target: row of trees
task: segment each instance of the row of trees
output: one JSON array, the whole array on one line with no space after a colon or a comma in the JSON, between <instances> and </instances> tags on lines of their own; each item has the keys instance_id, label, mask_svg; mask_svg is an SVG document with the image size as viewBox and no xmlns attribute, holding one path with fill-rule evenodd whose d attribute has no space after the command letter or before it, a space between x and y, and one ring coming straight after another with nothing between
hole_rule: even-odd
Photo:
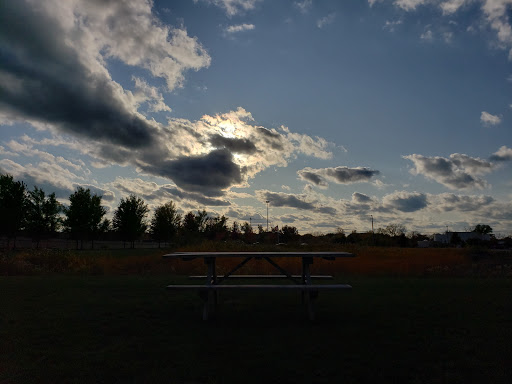
<instances>
[{"instance_id":1,"label":"row of trees","mask_svg":"<svg viewBox=\"0 0 512 384\"><path fill-rule=\"evenodd\" d=\"M23 182L14 180L12 176L0 174L0 236L7 236L9 248L11 239L15 242L17 234L21 232L32 237L39 247L40 241L62 231L68 233L76 242L77 248L83 248L84 241L91 241L93 247L95 240L105 236L130 243L133 249L136 241L146 234L159 243L174 242L178 237L180 243L190 243L201 239L218 240L243 240L250 243L267 241L274 243L295 241L301 238L296 228L292 226L274 227L268 233L259 224L256 233L248 222L240 224L236 220L228 227L228 219L224 216L211 217L205 210L181 215L172 201L155 208L152 218L148 220L149 209L144 200L134 195L122 199L113 214L111 221L106 218L107 208L101 205L102 197L92 193L89 189L79 187L69 197L69 205L64 206L58 202L54 193L46 195L44 191L36 186L30 192ZM366 243L374 245L388 245L411 246L421 240L428 240L427 236L414 232L410 233L406 237L406 227L400 224L390 224L383 228L378 228L375 232L361 233L351 233L348 237L340 227L335 234L313 236L338 243ZM480 223L470 231L485 234L492 234L492 227ZM302 236L302 241L311 241L311 236Z\"/></svg>"},{"instance_id":2,"label":"row of trees","mask_svg":"<svg viewBox=\"0 0 512 384\"><path fill-rule=\"evenodd\" d=\"M172 201L157 207L151 219L148 220L149 207L144 200L134 195L122 199L113 214L112 222L106 218L107 208L101 205L102 197L91 193L90 189L79 187L69 197L69 205L63 206L58 202L54 193L46 195L44 191L36 186L31 192L23 182L14 180L11 175L0 175L0 235L8 237L8 247L11 240L16 240L16 236L21 232L28 234L39 244L42 239L50 237L61 231L67 232L76 242L77 248L83 248L84 241L94 241L108 233L116 234L116 238L130 243L133 249L136 241L149 232L152 239L160 243L173 241L179 236L182 242L188 242L203 238L214 240L241 239L254 242L260 240L265 232L262 226L258 225L258 233L254 233L252 226L248 223L239 224L236 220L228 228L228 220L225 216L215 217L208 216L207 211L189 212L182 216ZM289 241L299 236L296 227L285 226L280 229L276 227L270 232L279 241Z\"/></svg>"}]
</instances>

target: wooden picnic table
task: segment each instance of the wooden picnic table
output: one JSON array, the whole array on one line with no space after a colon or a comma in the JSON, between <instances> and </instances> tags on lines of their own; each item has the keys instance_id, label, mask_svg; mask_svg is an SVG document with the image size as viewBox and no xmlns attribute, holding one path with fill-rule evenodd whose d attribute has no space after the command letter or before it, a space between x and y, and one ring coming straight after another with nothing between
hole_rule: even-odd
<instances>
[{"instance_id":1,"label":"wooden picnic table","mask_svg":"<svg viewBox=\"0 0 512 384\"><path fill-rule=\"evenodd\" d=\"M313 301L318 295L319 290L327 290L348 289L353 288L347 284L313 284L312 280L316 277L311 275L310 268L315 259L333 260L343 257L354 257L354 254L346 252L176 252L162 256L168 259L180 259L186 261L202 258L207 266L207 273L204 284L200 285L168 285L166 289L175 290L197 290L204 302L203 311L203 320L207 320L215 310L217 303L219 290L294 290L301 291L303 303L305 304L310 320L315 319ZM265 260L281 273L285 281L290 281L294 284L221 284L226 280L237 275L233 274L253 259ZM293 275L280 266L274 259L278 258L300 258L302 262L301 276ZM243 260L230 271L222 275L217 275L216 262L220 258L243 258ZM267 276L256 275L261 279ZM267 275L272 278L276 275ZM253 276L243 276L249 278Z\"/></svg>"}]
</instances>

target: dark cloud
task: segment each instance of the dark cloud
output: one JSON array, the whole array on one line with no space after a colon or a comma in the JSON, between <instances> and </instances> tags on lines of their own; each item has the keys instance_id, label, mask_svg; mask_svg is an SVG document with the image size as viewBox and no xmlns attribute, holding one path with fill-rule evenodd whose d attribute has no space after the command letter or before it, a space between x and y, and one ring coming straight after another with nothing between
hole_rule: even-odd
<instances>
[{"instance_id":1,"label":"dark cloud","mask_svg":"<svg viewBox=\"0 0 512 384\"><path fill-rule=\"evenodd\" d=\"M282 193L278 193L267 191L257 191L258 196L263 200L270 202L270 206L275 207L289 207L301 209L306 210L313 210L316 208L313 203L306 202L300 199L297 195Z\"/></svg>"},{"instance_id":2,"label":"dark cloud","mask_svg":"<svg viewBox=\"0 0 512 384\"><path fill-rule=\"evenodd\" d=\"M493 164L485 160L474 158L461 154L452 154L449 159L441 157L427 157L417 154L402 157L413 162L415 167L412 172L414 174L421 174L428 178L446 186L451 189L483 188L487 187L486 181L477 176L486 173L491 172L494 168Z\"/></svg>"},{"instance_id":3,"label":"dark cloud","mask_svg":"<svg viewBox=\"0 0 512 384\"><path fill-rule=\"evenodd\" d=\"M469 212L478 211L482 209L482 207L488 206L496 200L490 196L477 196L457 195L449 193L437 195L435 208L440 211L445 212L456 211L460 211Z\"/></svg>"},{"instance_id":4,"label":"dark cloud","mask_svg":"<svg viewBox=\"0 0 512 384\"><path fill-rule=\"evenodd\" d=\"M175 198L182 200L191 200L206 206L229 206L231 203L225 200L208 197L200 193L188 192L171 185L158 185L152 182L146 182L139 179L127 181L125 180L117 180L113 185L114 187L127 194L134 194L148 200L155 200L160 201Z\"/></svg>"},{"instance_id":5,"label":"dark cloud","mask_svg":"<svg viewBox=\"0 0 512 384\"><path fill-rule=\"evenodd\" d=\"M242 175L240 166L234 163L232 154L226 149L215 150L205 155L198 156L182 157L175 160L166 161L150 166L146 166L145 170L154 174L170 178L182 189L193 192L199 192L207 196L218 196L223 194L223 190L242 181Z\"/></svg>"},{"instance_id":6,"label":"dark cloud","mask_svg":"<svg viewBox=\"0 0 512 384\"><path fill-rule=\"evenodd\" d=\"M368 181L374 176L378 175L379 171L361 167L356 168L340 167L334 168L326 168L326 175L332 177L336 181L343 184L364 181Z\"/></svg>"},{"instance_id":7,"label":"dark cloud","mask_svg":"<svg viewBox=\"0 0 512 384\"><path fill-rule=\"evenodd\" d=\"M41 12L34 12L32 8L22 2L8 1L2 3L0 14L0 72L2 76L0 83L0 108L37 120L54 124L69 132L98 141L102 140L132 148L148 147L154 143L153 128L142 118L128 111L120 100L119 91L107 76L93 73L83 65L74 49L65 43L65 34L54 21Z\"/></svg>"},{"instance_id":8,"label":"dark cloud","mask_svg":"<svg viewBox=\"0 0 512 384\"><path fill-rule=\"evenodd\" d=\"M385 196L383 199L384 204L388 207L403 212L414 212L420 210L428 206L428 200L426 194L417 192L397 192L390 195Z\"/></svg>"},{"instance_id":9,"label":"dark cloud","mask_svg":"<svg viewBox=\"0 0 512 384\"><path fill-rule=\"evenodd\" d=\"M231 138L224 137L218 134L214 134L210 139L210 143L215 147L220 148L225 148L229 150L234 153L252 154L257 151L256 147L253 142L247 139Z\"/></svg>"},{"instance_id":10,"label":"dark cloud","mask_svg":"<svg viewBox=\"0 0 512 384\"><path fill-rule=\"evenodd\" d=\"M272 131L266 128L262 127L258 127L255 132L260 133L259 138L266 142L271 148L275 150L280 151L284 150L283 140L284 140L283 136L276 132L272 132Z\"/></svg>"},{"instance_id":11,"label":"dark cloud","mask_svg":"<svg viewBox=\"0 0 512 384\"><path fill-rule=\"evenodd\" d=\"M372 202L372 198L364 194L356 192L355 191L352 195L352 200L356 203L364 204Z\"/></svg>"},{"instance_id":12,"label":"dark cloud","mask_svg":"<svg viewBox=\"0 0 512 384\"><path fill-rule=\"evenodd\" d=\"M379 174L379 171L363 167L350 168L345 166L337 166L339 167L331 168L313 169L308 167L298 171L297 173L300 178L321 187L327 186L329 181L335 182L339 184L346 184L358 182L368 182L373 177Z\"/></svg>"},{"instance_id":13,"label":"dark cloud","mask_svg":"<svg viewBox=\"0 0 512 384\"><path fill-rule=\"evenodd\" d=\"M310 182L315 185L324 187L328 185L324 178L317 174L318 173L302 170L301 169L298 173L299 177L304 180Z\"/></svg>"},{"instance_id":14,"label":"dark cloud","mask_svg":"<svg viewBox=\"0 0 512 384\"><path fill-rule=\"evenodd\" d=\"M326 206L321 206L323 207L318 207L315 211L319 213L330 215L336 215L338 212L335 208Z\"/></svg>"},{"instance_id":15,"label":"dark cloud","mask_svg":"<svg viewBox=\"0 0 512 384\"><path fill-rule=\"evenodd\" d=\"M284 215L286 216L282 216L279 218L281 222L288 224L293 223L297 221L302 221L301 218L298 217L293 215Z\"/></svg>"},{"instance_id":16,"label":"dark cloud","mask_svg":"<svg viewBox=\"0 0 512 384\"><path fill-rule=\"evenodd\" d=\"M215 198L211 198L199 193L189 192L184 191L179 189L175 187L162 187L162 190L168 193L181 199L186 199L195 201L203 205L208 206L228 206L232 204L229 201Z\"/></svg>"}]
</instances>

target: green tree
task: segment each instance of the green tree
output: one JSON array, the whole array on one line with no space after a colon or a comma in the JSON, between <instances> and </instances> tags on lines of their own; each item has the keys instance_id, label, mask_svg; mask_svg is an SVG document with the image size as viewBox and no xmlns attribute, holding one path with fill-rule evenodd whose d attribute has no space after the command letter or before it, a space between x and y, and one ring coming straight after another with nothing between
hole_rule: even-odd
<instances>
[{"instance_id":1,"label":"green tree","mask_svg":"<svg viewBox=\"0 0 512 384\"><path fill-rule=\"evenodd\" d=\"M14 248L16 245L16 237L19 231L24 227L26 220L27 203L28 204L26 185L21 181L15 181L11 175L5 174L0 174L0 234L6 236L8 240L8 248L10 245L10 240L14 238Z\"/></svg>"},{"instance_id":2,"label":"green tree","mask_svg":"<svg viewBox=\"0 0 512 384\"><path fill-rule=\"evenodd\" d=\"M36 240L36 246L38 249L40 240L49 236L58 230L61 220L59 216L61 209L60 205L56 199L55 192L47 196L43 190L35 186L33 190L28 192L28 199L27 222L26 228L31 234L33 239Z\"/></svg>"},{"instance_id":3,"label":"green tree","mask_svg":"<svg viewBox=\"0 0 512 384\"><path fill-rule=\"evenodd\" d=\"M157 240L160 248L160 241L168 242L175 237L180 227L181 219L181 215L177 213L176 206L171 200L170 202L156 208L151 222L150 229L153 239Z\"/></svg>"},{"instance_id":4,"label":"green tree","mask_svg":"<svg viewBox=\"0 0 512 384\"><path fill-rule=\"evenodd\" d=\"M244 222L241 226L241 230L245 236L248 236L254 233L253 227L247 222Z\"/></svg>"},{"instance_id":5,"label":"green tree","mask_svg":"<svg viewBox=\"0 0 512 384\"><path fill-rule=\"evenodd\" d=\"M144 200L132 194L127 199L121 199L119 206L114 213L113 222L113 227L121 236L124 241L130 241L131 248L135 248L135 241L144 234L148 226L146 222L146 216L149 210L147 205Z\"/></svg>"},{"instance_id":6,"label":"green tree","mask_svg":"<svg viewBox=\"0 0 512 384\"><path fill-rule=\"evenodd\" d=\"M473 232L483 234L491 234L493 231L492 227L488 226L490 225L479 224L475 226L475 228L471 231Z\"/></svg>"},{"instance_id":7,"label":"green tree","mask_svg":"<svg viewBox=\"0 0 512 384\"><path fill-rule=\"evenodd\" d=\"M182 227L184 231L185 232L190 234L199 232L195 218L194 212L190 211L183 218L183 222Z\"/></svg>"},{"instance_id":8,"label":"green tree","mask_svg":"<svg viewBox=\"0 0 512 384\"><path fill-rule=\"evenodd\" d=\"M394 237L398 236L405 235L406 231L406 227L404 225L395 223L387 225L384 229L380 228L377 231L378 233L390 236L390 237Z\"/></svg>"},{"instance_id":9,"label":"green tree","mask_svg":"<svg viewBox=\"0 0 512 384\"><path fill-rule=\"evenodd\" d=\"M239 224L237 221L233 221L233 223L231 227L231 238L235 240L238 239L241 233L241 229Z\"/></svg>"},{"instance_id":10,"label":"green tree","mask_svg":"<svg viewBox=\"0 0 512 384\"><path fill-rule=\"evenodd\" d=\"M213 240L224 240L228 234L227 221L228 220L224 215L220 217L219 216L215 217L207 217L205 224L205 234L208 239Z\"/></svg>"},{"instance_id":11,"label":"green tree","mask_svg":"<svg viewBox=\"0 0 512 384\"><path fill-rule=\"evenodd\" d=\"M80 248L83 248L83 240L93 240L105 227L105 222L102 220L107 211L105 207L101 206L101 201L102 197L97 195L92 195L90 189L85 189L79 186L76 191L69 196L70 206L64 209L66 216L64 222L64 226L67 231L71 233L72 236L76 241L77 250L80 242Z\"/></svg>"},{"instance_id":12,"label":"green tree","mask_svg":"<svg viewBox=\"0 0 512 384\"><path fill-rule=\"evenodd\" d=\"M299 237L299 233L296 227L286 225L281 228L281 241L283 242L287 242L297 240Z\"/></svg>"}]
</instances>

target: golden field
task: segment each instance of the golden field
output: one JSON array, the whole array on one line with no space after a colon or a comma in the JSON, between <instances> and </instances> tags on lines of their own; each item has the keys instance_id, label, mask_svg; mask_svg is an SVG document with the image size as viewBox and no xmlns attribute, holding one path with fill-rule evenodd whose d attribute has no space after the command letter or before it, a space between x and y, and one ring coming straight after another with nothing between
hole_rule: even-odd
<instances>
[{"instance_id":1,"label":"golden field","mask_svg":"<svg viewBox=\"0 0 512 384\"><path fill-rule=\"evenodd\" d=\"M202 259L187 261L163 259L162 255L175 251L288 251L292 250L313 251L343 251L355 254L355 258L343 258L332 261L324 260L316 260L312 267L312 274L328 274L336 276L351 275L380 276L408 276L468 274L475 270L490 265L499 271L501 275L509 275L511 271L510 252L496 252L462 248L407 248L356 246L278 246L250 245L227 243L204 243L200 245L169 249L133 249L97 250L22 250L0 253L0 275L33 275L50 273L106 275L149 274L174 274L178 275L205 274L205 267ZM263 260L252 260L236 273L247 274L266 274L279 273L269 264ZM300 273L301 266L299 259L279 259L277 263L292 273ZM222 259L218 261L218 273L227 272L239 263L242 259Z\"/></svg>"}]
</instances>

